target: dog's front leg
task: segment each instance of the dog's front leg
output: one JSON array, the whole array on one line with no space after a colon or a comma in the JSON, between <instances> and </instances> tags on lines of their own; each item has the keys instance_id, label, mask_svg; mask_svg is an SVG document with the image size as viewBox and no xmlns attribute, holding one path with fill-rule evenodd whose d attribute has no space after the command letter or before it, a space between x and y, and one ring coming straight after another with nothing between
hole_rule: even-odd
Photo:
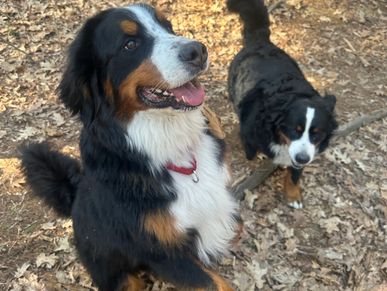
<instances>
[{"instance_id":1,"label":"dog's front leg","mask_svg":"<svg viewBox=\"0 0 387 291\"><path fill-rule=\"evenodd\" d=\"M297 169L292 167L288 167L285 179L284 186L284 192L289 206L294 208L297 209L303 208L302 198L300 184L300 179L303 169Z\"/></svg>"}]
</instances>

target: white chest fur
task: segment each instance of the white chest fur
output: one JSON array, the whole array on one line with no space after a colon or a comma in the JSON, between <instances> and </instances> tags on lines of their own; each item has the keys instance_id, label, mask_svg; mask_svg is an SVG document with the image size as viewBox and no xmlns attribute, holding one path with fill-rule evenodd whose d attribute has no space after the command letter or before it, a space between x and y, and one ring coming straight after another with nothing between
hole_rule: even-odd
<instances>
[{"instance_id":1,"label":"white chest fur","mask_svg":"<svg viewBox=\"0 0 387 291\"><path fill-rule=\"evenodd\" d=\"M166 110L147 111L138 113L128 126L128 144L147 154L151 159L151 166L156 170L164 166L168 162L172 162L178 166L189 167L193 154L197 162L197 174L199 178L199 183L193 182L192 177L175 172L169 171L173 179L173 188L177 195L177 199L170 204L170 211L176 221L176 227L183 232L192 229L197 230L199 235L197 245L199 258L206 264L210 264L210 257L217 257L226 253L234 236L237 225L235 218L238 210L238 206L226 187L230 177L225 165L220 165L217 159L219 149L214 139L205 134L205 119L199 110L183 113Z\"/></svg>"},{"instance_id":2,"label":"white chest fur","mask_svg":"<svg viewBox=\"0 0 387 291\"><path fill-rule=\"evenodd\" d=\"M224 165L219 166L216 155L217 146L212 138L203 134L198 150L195 154L197 162L197 174L199 178L199 183L193 182L192 177L183 175L178 173L171 172L178 195L177 199L171 206L171 212L176 219L178 228L183 231L193 228L197 230L200 236L198 243L198 254L201 260L206 263L210 263L209 255L213 257L217 257L227 252L230 246L229 244L235 235L236 223L234 216L237 214L237 206L226 187L227 183L229 179L229 175Z\"/></svg>"}]
</instances>

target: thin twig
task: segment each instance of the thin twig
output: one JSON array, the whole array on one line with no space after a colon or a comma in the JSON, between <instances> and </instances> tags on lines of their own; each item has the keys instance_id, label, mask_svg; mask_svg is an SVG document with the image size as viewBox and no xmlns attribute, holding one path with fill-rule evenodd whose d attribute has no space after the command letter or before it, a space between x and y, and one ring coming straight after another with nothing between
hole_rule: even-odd
<instances>
[{"instance_id":1,"label":"thin twig","mask_svg":"<svg viewBox=\"0 0 387 291\"><path fill-rule=\"evenodd\" d=\"M29 57L30 57L30 54L27 52L19 48L7 40L0 36L0 41L13 48Z\"/></svg>"}]
</instances>

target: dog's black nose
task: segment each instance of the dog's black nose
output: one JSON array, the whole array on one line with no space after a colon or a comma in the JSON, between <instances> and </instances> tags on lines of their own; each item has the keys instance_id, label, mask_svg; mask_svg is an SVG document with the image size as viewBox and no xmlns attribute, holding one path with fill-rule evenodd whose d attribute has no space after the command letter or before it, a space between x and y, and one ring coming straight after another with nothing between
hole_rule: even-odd
<instances>
[{"instance_id":1,"label":"dog's black nose","mask_svg":"<svg viewBox=\"0 0 387 291\"><path fill-rule=\"evenodd\" d=\"M310 158L308 154L304 153L298 153L295 157L296 162L300 164L307 164L310 160Z\"/></svg>"},{"instance_id":2,"label":"dog's black nose","mask_svg":"<svg viewBox=\"0 0 387 291\"><path fill-rule=\"evenodd\" d=\"M193 41L194 42L190 42L183 45L182 46L179 53L179 57L181 61L188 63L194 66L199 67L204 69L204 67L206 63L208 55L207 50L205 45L199 42Z\"/></svg>"}]
</instances>

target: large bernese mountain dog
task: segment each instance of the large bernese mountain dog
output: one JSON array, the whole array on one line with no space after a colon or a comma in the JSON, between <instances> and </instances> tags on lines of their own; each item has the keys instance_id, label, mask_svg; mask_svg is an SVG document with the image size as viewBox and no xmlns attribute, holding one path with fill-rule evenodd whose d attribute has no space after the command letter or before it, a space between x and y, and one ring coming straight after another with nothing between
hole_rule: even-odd
<instances>
[{"instance_id":1,"label":"large bernese mountain dog","mask_svg":"<svg viewBox=\"0 0 387 291\"><path fill-rule=\"evenodd\" d=\"M204 90L196 78L208 67L207 50L203 44L175 34L169 21L157 10L145 4L136 4L125 7L106 10L91 18L84 24L70 48L68 64L59 87L60 98L73 113L79 115L83 125L80 140L81 163L52 149L46 144L30 144L23 149L22 162L27 180L35 194L65 217L72 217L76 247L80 258L99 290L142 290L143 284L138 276L139 271L149 272L161 279L175 284L179 290L232 290L229 284L210 268L211 264L226 253L240 226L238 207L227 188L230 176L225 160L225 147L216 118L202 106L205 96Z\"/></svg>"},{"instance_id":2,"label":"large bernese mountain dog","mask_svg":"<svg viewBox=\"0 0 387 291\"><path fill-rule=\"evenodd\" d=\"M243 34L244 46L232 62L229 70L228 89L230 98L234 105L240 120L240 132L247 159L253 159L258 151L264 153L276 163L288 167L288 172L285 179L284 191L290 207L303 208L299 181L303 168L313 161L316 154L320 153L326 149L333 132L337 126L333 113L336 101L335 96L331 95L321 96L305 78L297 63L285 52L270 41L269 16L263 0L227 0L229 11L238 13L244 25Z\"/></svg>"}]
</instances>

